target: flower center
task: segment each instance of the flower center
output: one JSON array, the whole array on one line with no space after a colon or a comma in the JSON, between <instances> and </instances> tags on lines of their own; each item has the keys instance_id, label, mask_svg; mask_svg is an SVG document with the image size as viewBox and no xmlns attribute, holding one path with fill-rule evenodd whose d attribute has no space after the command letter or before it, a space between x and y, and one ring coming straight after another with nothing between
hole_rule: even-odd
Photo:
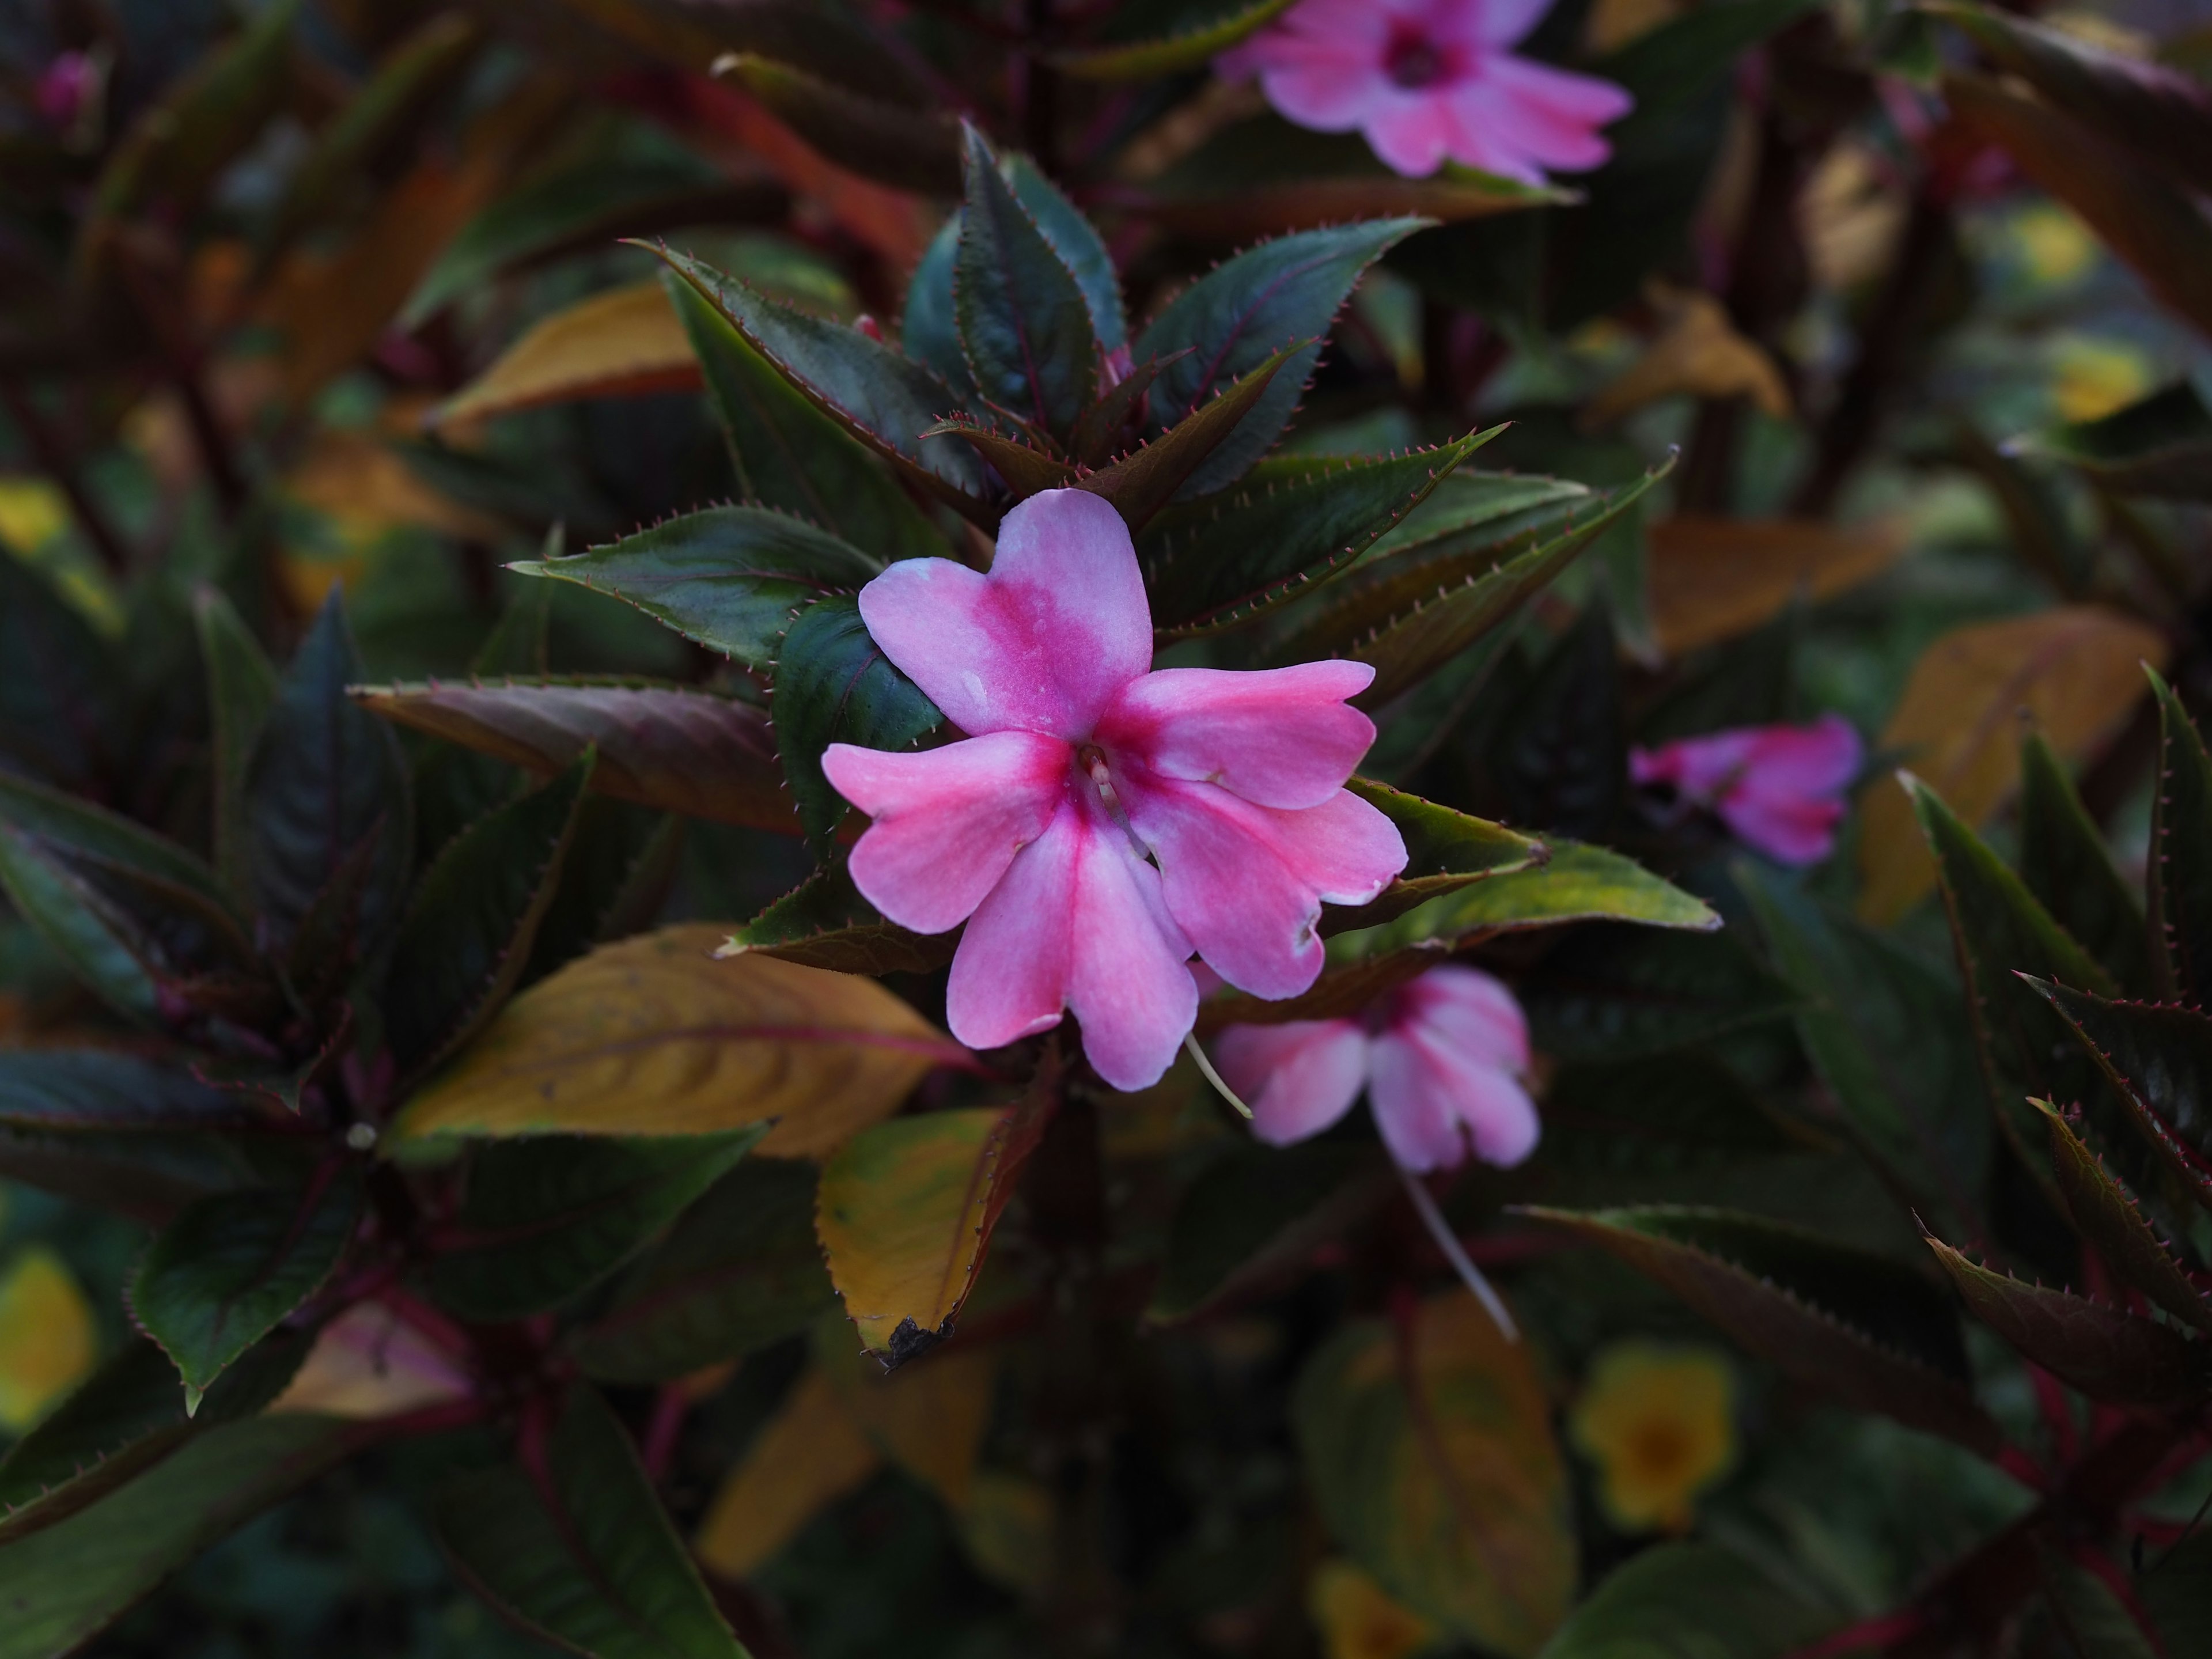
<instances>
[{"instance_id":1,"label":"flower center","mask_svg":"<svg viewBox=\"0 0 2212 1659\"><path fill-rule=\"evenodd\" d=\"M1422 35L1401 33L1394 38L1385 56L1384 68L1392 82L1401 88L1414 91L1431 87L1445 78L1449 66L1436 46Z\"/></svg>"}]
</instances>

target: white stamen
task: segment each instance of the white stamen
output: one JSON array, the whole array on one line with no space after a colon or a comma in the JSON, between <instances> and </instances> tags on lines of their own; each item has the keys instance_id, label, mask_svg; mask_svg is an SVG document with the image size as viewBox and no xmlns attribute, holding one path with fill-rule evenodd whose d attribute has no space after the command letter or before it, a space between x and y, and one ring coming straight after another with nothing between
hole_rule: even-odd
<instances>
[{"instance_id":1,"label":"white stamen","mask_svg":"<svg viewBox=\"0 0 2212 1659\"><path fill-rule=\"evenodd\" d=\"M1419 1175L1399 1165L1399 1172L1417 1213L1455 1271L1487 1312L1508 1342L1518 1342L1518 1329L1499 1297L1467 1254Z\"/></svg>"},{"instance_id":2,"label":"white stamen","mask_svg":"<svg viewBox=\"0 0 2212 1659\"><path fill-rule=\"evenodd\" d=\"M1193 1033L1185 1033L1184 1045L1204 1076L1220 1096L1248 1121L1254 1117L1253 1111L1224 1081L1212 1065Z\"/></svg>"}]
</instances>

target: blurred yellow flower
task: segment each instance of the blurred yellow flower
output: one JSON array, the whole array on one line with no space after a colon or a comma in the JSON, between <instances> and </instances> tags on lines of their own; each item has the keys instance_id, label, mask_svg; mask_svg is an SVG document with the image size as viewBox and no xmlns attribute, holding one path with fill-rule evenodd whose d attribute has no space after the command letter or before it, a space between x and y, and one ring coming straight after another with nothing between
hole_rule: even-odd
<instances>
[{"instance_id":1,"label":"blurred yellow flower","mask_svg":"<svg viewBox=\"0 0 2212 1659\"><path fill-rule=\"evenodd\" d=\"M31 554L63 532L68 523L68 508L58 489L43 480L21 477L0 477L0 544L19 553Z\"/></svg>"},{"instance_id":2,"label":"blurred yellow flower","mask_svg":"<svg viewBox=\"0 0 2212 1659\"><path fill-rule=\"evenodd\" d=\"M73 1275L58 1255L41 1245L20 1251L0 1279L0 1425L16 1433L28 1428L92 1369L96 1358L97 1338L92 1312Z\"/></svg>"},{"instance_id":3,"label":"blurred yellow flower","mask_svg":"<svg viewBox=\"0 0 2212 1659\"><path fill-rule=\"evenodd\" d=\"M2151 364L2138 349L2122 342L2078 337L2061 341L2055 353L2055 369L2051 392L2053 406L2063 418L2069 422L2095 420L2136 400L2150 390L2154 376Z\"/></svg>"},{"instance_id":4,"label":"blurred yellow flower","mask_svg":"<svg viewBox=\"0 0 2212 1659\"><path fill-rule=\"evenodd\" d=\"M1733 1370L1724 1355L1706 1347L1626 1341L1609 1346L1597 1355L1568 1425L1575 1444L1598 1468L1600 1499L1613 1521L1626 1528L1686 1529L1691 1520L1693 1498L1732 1465L1735 1453Z\"/></svg>"},{"instance_id":5,"label":"blurred yellow flower","mask_svg":"<svg viewBox=\"0 0 2212 1659\"><path fill-rule=\"evenodd\" d=\"M1394 1600L1370 1576L1348 1560L1335 1559L1322 1563L1309 1584L1309 1611L1321 1633L1327 1659L1407 1659L1438 1644L1441 1634L1430 1622Z\"/></svg>"},{"instance_id":6,"label":"blurred yellow flower","mask_svg":"<svg viewBox=\"0 0 2212 1659\"><path fill-rule=\"evenodd\" d=\"M2059 285L2069 283L2084 275L2095 260L2099 246L2094 235L2077 216L2056 204L2045 203L2023 210L2013 217L2010 226L2028 273L2039 283Z\"/></svg>"}]
</instances>

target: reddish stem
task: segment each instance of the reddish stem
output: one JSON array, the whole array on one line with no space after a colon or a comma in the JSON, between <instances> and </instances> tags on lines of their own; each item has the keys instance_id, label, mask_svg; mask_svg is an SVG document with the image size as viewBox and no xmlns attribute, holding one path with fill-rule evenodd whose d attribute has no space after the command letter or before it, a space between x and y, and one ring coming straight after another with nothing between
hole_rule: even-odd
<instances>
[{"instance_id":1,"label":"reddish stem","mask_svg":"<svg viewBox=\"0 0 2212 1659\"><path fill-rule=\"evenodd\" d=\"M657 1485L666 1477L691 1401L678 1385L662 1387L656 1399L641 1449L641 1459L648 1476Z\"/></svg>"}]
</instances>

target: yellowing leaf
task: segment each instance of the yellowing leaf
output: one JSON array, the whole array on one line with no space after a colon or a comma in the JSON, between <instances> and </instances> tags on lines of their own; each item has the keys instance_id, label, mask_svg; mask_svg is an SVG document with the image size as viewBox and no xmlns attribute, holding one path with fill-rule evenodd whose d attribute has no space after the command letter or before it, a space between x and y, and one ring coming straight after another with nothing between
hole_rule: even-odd
<instances>
[{"instance_id":1,"label":"yellowing leaf","mask_svg":"<svg viewBox=\"0 0 2212 1659\"><path fill-rule=\"evenodd\" d=\"M97 1337L92 1312L79 1285L65 1263L49 1249L34 1245L20 1252L0 1280L0 1425L17 1434L30 1426L89 1372L96 1358Z\"/></svg>"},{"instance_id":2,"label":"yellowing leaf","mask_svg":"<svg viewBox=\"0 0 2212 1659\"><path fill-rule=\"evenodd\" d=\"M939 1495L954 1511L964 1511L973 1494L976 1462L990 1418L998 1363L996 1349L970 1344L953 1346L887 1373L878 1360L853 1346L850 1330L836 1319L833 1336L817 1340L817 1356L846 1409L878 1449ZM848 1350L841 1364L830 1346L832 1342Z\"/></svg>"},{"instance_id":3,"label":"yellowing leaf","mask_svg":"<svg viewBox=\"0 0 2212 1659\"><path fill-rule=\"evenodd\" d=\"M0 479L0 546L24 554L35 552L65 531L70 520L67 502L56 487L42 479L11 477Z\"/></svg>"},{"instance_id":4,"label":"yellowing leaf","mask_svg":"<svg viewBox=\"0 0 2212 1659\"><path fill-rule=\"evenodd\" d=\"M1830 597L1872 577L1894 562L1905 546L1899 527L1885 523L1839 526L1793 520L1727 520L1695 515L1680 515L1651 526L1648 545L1648 577L1653 633L1662 652L1674 655L1747 632L1771 618L1800 592L1814 601Z\"/></svg>"},{"instance_id":5,"label":"yellowing leaf","mask_svg":"<svg viewBox=\"0 0 2212 1659\"><path fill-rule=\"evenodd\" d=\"M461 1364L382 1304L365 1301L347 1310L319 1332L303 1364L267 1412L313 1413L356 1419L377 1419L468 1396L471 1380Z\"/></svg>"},{"instance_id":6,"label":"yellowing leaf","mask_svg":"<svg viewBox=\"0 0 2212 1659\"><path fill-rule=\"evenodd\" d=\"M1431 1622L1395 1600L1370 1576L1352 1562L1340 1559L1324 1562L1316 1571L1308 1589L1308 1610L1320 1632L1327 1659L1406 1659L1441 1644L1442 1632Z\"/></svg>"},{"instance_id":7,"label":"yellowing leaf","mask_svg":"<svg viewBox=\"0 0 2212 1659\"><path fill-rule=\"evenodd\" d=\"M823 1166L816 1221L834 1283L866 1345L896 1364L948 1338L983 1259L991 1231L1010 1196L1014 1177L1041 1136L1056 1078L1046 1076L1023 1102L1012 1107L937 1112L892 1120L856 1134Z\"/></svg>"},{"instance_id":8,"label":"yellowing leaf","mask_svg":"<svg viewBox=\"0 0 2212 1659\"><path fill-rule=\"evenodd\" d=\"M867 1479L881 1463L881 1457L824 1374L816 1369L804 1376L718 1490L693 1540L694 1552L707 1569L725 1578L744 1578L769 1560L821 1510Z\"/></svg>"},{"instance_id":9,"label":"yellowing leaf","mask_svg":"<svg viewBox=\"0 0 2212 1659\"><path fill-rule=\"evenodd\" d=\"M2059 755L2073 762L2096 750L2117 730L2146 689L2141 664L2163 667L2168 654L2164 636L2145 625L2094 606L2069 606L2029 616L1955 628L1933 641L1917 661L1880 741L1970 825L1984 823L2017 787L2022 721L2036 726ZM1860 915L1878 924L1894 921L1930 889L1935 872L1906 795L1893 779L1871 783L1862 799Z\"/></svg>"},{"instance_id":10,"label":"yellowing leaf","mask_svg":"<svg viewBox=\"0 0 2212 1659\"><path fill-rule=\"evenodd\" d=\"M592 398L694 389L703 379L683 325L658 281L648 281L595 295L537 323L506 349L486 371L438 410L433 418L439 425L467 421L549 404Z\"/></svg>"},{"instance_id":11,"label":"yellowing leaf","mask_svg":"<svg viewBox=\"0 0 2212 1659\"><path fill-rule=\"evenodd\" d=\"M1792 406L1787 386L1771 357L1761 348L1738 332L1718 299L1700 291L1662 293L1658 298L1664 325L1643 356L1596 392L1584 407L1580 423L1591 429L1610 425L1653 401L1673 395L1687 394L1706 398L1748 398L1763 411L1777 418L1787 417Z\"/></svg>"},{"instance_id":12,"label":"yellowing leaf","mask_svg":"<svg viewBox=\"0 0 2212 1659\"><path fill-rule=\"evenodd\" d=\"M497 543L502 533L498 521L452 501L422 483L398 454L366 433L325 429L319 433L300 464L283 479L285 491L295 500L326 515L348 548L361 549L392 527L416 526L466 539Z\"/></svg>"},{"instance_id":13,"label":"yellowing leaf","mask_svg":"<svg viewBox=\"0 0 2212 1659\"><path fill-rule=\"evenodd\" d=\"M933 1064L967 1062L968 1054L876 982L757 956L714 961L726 927L684 924L599 949L516 997L453 1067L408 1104L394 1126L396 1140L439 1134L513 1135L562 1133L635 1136L703 1133L777 1120L758 1149L764 1156L818 1157L890 1113Z\"/></svg>"},{"instance_id":14,"label":"yellowing leaf","mask_svg":"<svg viewBox=\"0 0 2212 1659\"><path fill-rule=\"evenodd\" d=\"M1724 1353L1703 1346L1624 1341L1610 1345L1595 1357L1584 1392L1570 1415L1574 1443L1598 1467L1600 1498L1617 1524L1630 1528L1687 1529L1697 1493L1726 1472L1735 1460L1734 1373Z\"/></svg>"}]
</instances>

